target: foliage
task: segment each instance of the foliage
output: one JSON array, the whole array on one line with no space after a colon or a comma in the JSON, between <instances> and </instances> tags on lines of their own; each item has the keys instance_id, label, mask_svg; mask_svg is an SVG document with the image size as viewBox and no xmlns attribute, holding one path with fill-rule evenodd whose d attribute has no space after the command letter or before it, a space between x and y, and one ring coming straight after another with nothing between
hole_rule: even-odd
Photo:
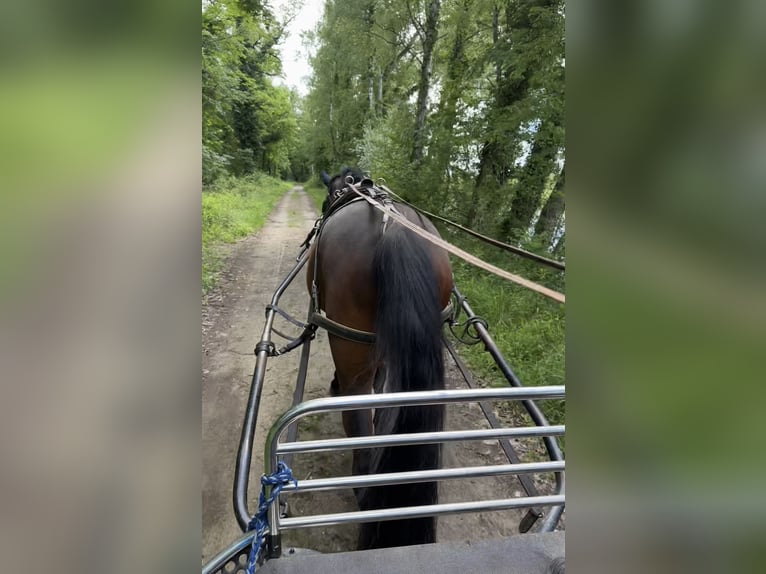
<instances>
[{"instance_id":1,"label":"foliage","mask_svg":"<svg viewBox=\"0 0 766 574\"><path fill-rule=\"evenodd\" d=\"M321 213L321 210L323 203L327 196L327 187L320 181L318 177L313 177L303 185L305 190L311 198L316 208L317 213Z\"/></svg>"},{"instance_id":2,"label":"foliage","mask_svg":"<svg viewBox=\"0 0 766 574\"><path fill-rule=\"evenodd\" d=\"M529 229L548 240L539 242L542 252L553 250L553 231L563 214L563 188L558 190L555 201L546 212L545 225L535 225L563 166L564 54L564 17L562 0L390 0L337 0L326 3L324 15L310 39L315 49L310 92L303 103L299 131L300 159L317 170L334 170L344 164L359 165L376 177L384 177L400 194L417 203L502 240L524 244L531 240Z\"/></svg>"},{"instance_id":3,"label":"foliage","mask_svg":"<svg viewBox=\"0 0 766 574\"><path fill-rule=\"evenodd\" d=\"M370 121L365 129L356 149L359 158L358 165L363 169L372 174L385 174L389 187L401 190L403 195L411 199L415 199L408 188L413 176L413 171L408 164L410 137L413 127L412 116L407 107L403 106L393 110L385 117L377 121Z\"/></svg>"},{"instance_id":4,"label":"foliage","mask_svg":"<svg viewBox=\"0 0 766 574\"><path fill-rule=\"evenodd\" d=\"M360 166L375 178L383 177L392 189L418 205L501 240L511 242L537 252L563 258L564 212L564 0L336 0L326 3L324 16L309 39L314 46L312 88L302 104L299 122L299 160L313 172L337 170L343 164ZM564 307L454 260L455 281L479 313L486 317L496 342L525 384L561 384L564 380ZM465 249L511 271L562 291L563 275L498 251L442 228L443 235ZM490 384L504 381L488 355L479 348L468 348L464 353L471 367ZM563 402L548 404L547 413L553 422L563 421ZM320 202L324 189L309 187L312 197Z\"/></svg>"},{"instance_id":5,"label":"foliage","mask_svg":"<svg viewBox=\"0 0 766 574\"><path fill-rule=\"evenodd\" d=\"M230 196L218 198L211 190L204 205L207 230L221 238L236 237L248 224L238 214L242 187L225 174L240 176L258 170L303 181L318 210L326 194L316 175L322 170L337 171L341 165L358 165L412 202L484 233L548 255L564 258L564 19L563 0L328 0L316 29L307 36L313 72L305 99L270 83L281 67L274 48L283 32L267 5L251 0L218 0L207 3L203 15L203 169L205 183L219 181ZM564 308L524 289L478 272L456 260L454 273L459 286L488 320L497 343L527 385L563 383ZM563 291L563 275L496 252L444 228L443 235L469 251L531 279ZM490 382L499 380L487 354L471 348L465 353L471 366ZM563 420L563 403L548 408L552 421Z\"/></svg>"},{"instance_id":6,"label":"foliage","mask_svg":"<svg viewBox=\"0 0 766 574\"><path fill-rule=\"evenodd\" d=\"M451 257L456 285L467 299L475 313L486 319L489 325L489 332L523 384L528 385L562 385L565 380L565 315L563 306L536 293L480 270L456 257ZM542 267L535 263L501 251L443 225L437 225L442 236L452 243L493 264L557 290L563 290L563 273ZM470 346L459 345L458 349L475 374L490 385L503 385L508 383L482 345ZM564 419L564 401L545 401L540 403L550 422L560 425Z\"/></svg>"},{"instance_id":7,"label":"foliage","mask_svg":"<svg viewBox=\"0 0 766 574\"><path fill-rule=\"evenodd\" d=\"M202 252L203 294L214 285L221 263L221 244L231 243L256 231L262 227L274 206L291 184L262 174L257 173L242 178L230 177L221 178L211 187L202 192Z\"/></svg>"},{"instance_id":8,"label":"foliage","mask_svg":"<svg viewBox=\"0 0 766 574\"><path fill-rule=\"evenodd\" d=\"M297 119L294 109L297 96L284 87L274 85L270 79L281 72L281 63L275 48L283 32L267 5L250 0L216 0L205 4L202 16L202 103L203 183L209 185L224 174L240 176L260 170L275 176L287 176L290 171L290 152L295 146Z\"/></svg>"}]
</instances>

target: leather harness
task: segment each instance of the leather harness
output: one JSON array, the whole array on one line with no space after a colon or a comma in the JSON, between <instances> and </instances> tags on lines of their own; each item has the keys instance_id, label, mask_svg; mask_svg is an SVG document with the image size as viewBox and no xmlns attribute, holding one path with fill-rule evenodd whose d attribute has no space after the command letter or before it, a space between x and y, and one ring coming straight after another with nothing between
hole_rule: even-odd
<instances>
[{"instance_id":1,"label":"leather harness","mask_svg":"<svg viewBox=\"0 0 766 574\"><path fill-rule=\"evenodd\" d=\"M311 310L308 325L322 328L331 334L353 342L365 344L373 344L376 337L375 333L355 329L329 319L321 310L318 300L318 289L316 283L316 278L318 269L319 245L322 229L331 216L347 206L363 199L358 196L348 192L348 187L330 194L330 203L307 237L302 246L308 249L313 240L316 244L316 251L314 257L314 272L311 290ZM359 185L359 189L374 199L378 199L384 204L393 204L389 194L373 184L371 179L363 179ZM453 306L451 301L441 313L443 323L453 316ZM384 215L383 225L384 234L388 223L388 217Z\"/></svg>"}]
</instances>

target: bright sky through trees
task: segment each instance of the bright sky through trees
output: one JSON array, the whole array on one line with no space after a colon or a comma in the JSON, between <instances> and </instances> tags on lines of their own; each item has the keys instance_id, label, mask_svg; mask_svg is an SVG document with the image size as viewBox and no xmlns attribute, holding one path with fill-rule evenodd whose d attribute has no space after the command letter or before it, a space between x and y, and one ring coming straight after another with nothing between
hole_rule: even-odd
<instances>
[{"instance_id":1,"label":"bright sky through trees","mask_svg":"<svg viewBox=\"0 0 766 574\"><path fill-rule=\"evenodd\" d=\"M301 36L304 32L311 31L315 28L322 15L324 0L304 0L297 2L290 0L275 0L273 4L277 17L281 20L285 20L285 15L295 13L295 17L291 20L286 28L286 38L278 45L282 61L283 79L276 81L296 90L304 97L308 91L307 77L311 74L311 67L308 60L308 54L303 44Z\"/></svg>"}]
</instances>

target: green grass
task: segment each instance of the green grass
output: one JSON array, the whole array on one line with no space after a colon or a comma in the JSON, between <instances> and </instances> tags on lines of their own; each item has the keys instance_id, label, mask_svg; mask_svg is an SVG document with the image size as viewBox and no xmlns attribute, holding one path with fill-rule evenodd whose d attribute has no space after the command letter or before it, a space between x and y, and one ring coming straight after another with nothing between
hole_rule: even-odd
<instances>
[{"instance_id":1,"label":"green grass","mask_svg":"<svg viewBox=\"0 0 766 574\"><path fill-rule=\"evenodd\" d=\"M260 229L277 202L293 184L261 174L253 174L243 178L223 178L207 189L203 190L202 199L202 292L206 292L215 285L222 261L221 254L221 245L231 243Z\"/></svg>"},{"instance_id":2,"label":"green grass","mask_svg":"<svg viewBox=\"0 0 766 574\"><path fill-rule=\"evenodd\" d=\"M317 212L321 213L321 208L325 198L327 197L327 187L322 184L315 176L307 182L303 184L305 190L311 198L316 206Z\"/></svg>"},{"instance_id":3,"label":"green grass","mask_svg":"<svg viewBox=\"0 0 766 574\"><path fill-rule=\"evenodd\" d=\"M475 313L488 321L490 334L515 373L525 386L564 385L565 321L563 306L525 288L485 272L455 257L451 257L456 285L467 299ZM440 228L445 239L496 265L563 292L563 278L561 273L541 268L535 264L484 245L470 238ZM458 345L458 350L473 372L489 385L496 386L507 385L506 380L482 345L472 346ZM539 402L552 425L564 423L564 400Z\"/></svg>"}]
</instances>

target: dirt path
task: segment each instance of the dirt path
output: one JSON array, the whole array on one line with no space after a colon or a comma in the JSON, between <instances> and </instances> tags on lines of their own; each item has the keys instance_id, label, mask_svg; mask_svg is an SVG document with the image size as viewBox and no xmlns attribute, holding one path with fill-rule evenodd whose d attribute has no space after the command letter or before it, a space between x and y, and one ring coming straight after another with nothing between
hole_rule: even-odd
<instances>
[{"instance_id":1,"label":"dirt path","mask_svg":"<svg viewBox=\"0 0 766 574\"><path fill-rule=\"evenodd\" d=\"M208 295L203 311L203 389L202 393L203 535L202 561L206 561L241 534L233 514L231 498L236 451L255 360L252 350L260 337L264 321L264 309L276 287L292 267L300 244L313 224L316 212L310 198L298 187L287 193L277 206L262 231L234 245L217 288ZM259 486L257 477L262 471L262 446L267 429L290 405L298 367L298 351L269 361L261 402L256 434L249 499L253 508ZM440 518L438 538L442 541L475 541L506 536L517 532L522 514L516 510L477 515L460 515ZM440 502L450 502L519 496L520 486L516 478L486 478L441 483ZM356 525L291 531L286 534L284 544L328 552L355 549ZM326 397L333 370L326 334L320 330L312 346L304 399ZM298 479L312 478L350 474L350 453L319 453L296 456L292 467ZM296 494L290 498L291 515L327 513L356 510L352 492L330 492ZM505 460L495 440L445 446L445 467L497 464ZM338 413L305 419L299 425L299 440L343 436ZM448 407L448 429L486 428L486 423L477 405ZM284 294L280 306L302 320L307 310L307 295L302 273ZM464 384L448 359L447 387L460 389ZM292 333L284 321L277 323Z\"/></svg>"}]
</instances>

